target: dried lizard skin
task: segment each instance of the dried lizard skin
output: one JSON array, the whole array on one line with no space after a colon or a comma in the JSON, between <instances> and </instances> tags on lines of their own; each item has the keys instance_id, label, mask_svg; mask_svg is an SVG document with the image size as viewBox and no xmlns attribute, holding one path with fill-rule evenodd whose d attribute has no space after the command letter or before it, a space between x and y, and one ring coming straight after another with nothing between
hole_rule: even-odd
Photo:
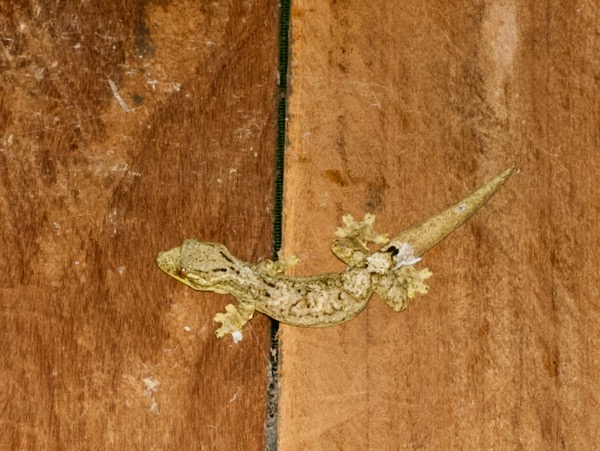
<instances>
[{"instance_id":1,"label":"dried lizard skin","mask_svg":"<svg viewBox=\"0 0 600 451\"><path fill-rule=\"evenodd\" d=\"M241 340L243 327L257 310L285 324L309 327L326 327L342 323L355 317L366 307L372 294L376 293L396 312L406 308L408 300L414 297L416 293L426 293L428 288L423 281L432 275L428 269L417 270L414 266L425 253L469 218L495 193L511 174L513 168L509 168L464 199L422 222L409 228L390 240L387 235L376 233L373 229L375 216L368 213L360 223L349 215L342 217L345 227L336 229L337 238L332 245L332 252L348 266L347 271L306 277L292 277L284 274L285 269L297 263L297 258L281 258L277 261L266 260L256 264L247 263L235 258L223 244L186 240L181 246L158 254L157 264L164 272L176 280L196 290L232 295L238 300L238 306L226 305L226 312L217 314L214 319L223 325L215 331L218 338L231 333L235 341ZM369 244L383 245L379 250L370 251Z\"/></svg>"}]
</instances>

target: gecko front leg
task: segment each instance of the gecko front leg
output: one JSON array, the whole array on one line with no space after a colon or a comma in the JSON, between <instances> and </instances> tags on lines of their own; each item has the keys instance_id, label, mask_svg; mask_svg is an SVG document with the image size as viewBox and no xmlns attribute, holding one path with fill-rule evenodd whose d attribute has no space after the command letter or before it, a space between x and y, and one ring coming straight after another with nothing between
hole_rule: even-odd
<instances>
[{"instance_id":1,"label":"gecko front leg","mask_svg":"<svg viewBox=\"0 0 600 451\"><path fill-rule=\"evenodd\" d=\"M246 302L240 302L237 308L232 304L225 305L226 313L219 313L214 316L214 321L222 323L221 327L217 329L215 333L218 338L220 338L227 334L231 334L234 342L237 343L243 339L242 328L253 316L255 309L253 305Z\"/></svg>"},{"instance_id":2,"label":"gecko front leg","mask_svg":"<svg viewBox=\"0 0 600 451\"><path fill-rule=\"evenodd\" d=\"M387 244L389 240L388 234L379 234L374 231L373 226L375 219L375 215L369 213L364 216L363 221L358 222L350 215L345 215L341 218L345 226L336 229L335 234L338 238L331 245L332 252L342 261L351 267L355 267L369 255L370 251L368 247L369 243L380 244Z\"/></svg>"},{"instance_id":3,"label":"gecko front leg","mask_svg":"<svg viewBox=\"0 0 600 451\"><path fill-rule=\"evenodd\" d=\"M277 261L268 260L264 260L260 262L255 265L256 270L272 275L283 274L286 269L294 266L300 262L299 258L295 256L289 257L284 256L281 250L277 254L278 258Z\"/></svg>"}]
</instances>

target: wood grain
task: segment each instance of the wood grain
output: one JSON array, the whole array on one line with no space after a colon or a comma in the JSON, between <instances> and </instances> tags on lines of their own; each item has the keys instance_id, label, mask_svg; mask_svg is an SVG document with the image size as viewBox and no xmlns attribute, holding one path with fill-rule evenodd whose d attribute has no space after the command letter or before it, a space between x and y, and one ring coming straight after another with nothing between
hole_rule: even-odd
<instances>
[{"instance_id":1,"label":"wood grain","mask_svg":"<svg viewBox=\"0 0 600 451\"><path fill-rule=\"evenodd\" d=\"M377 215L376 231L395 233L454 202L510 164L519 170L477 216L426 255L422 264L433 270L430 293L415 299L404 313L395 314L376 297L359 318L339 327L317 330L282 327L280 449L595 449L599 447L600 322L597 283L600 249L598 185L595 181L599 169L598 86L600 40L597 31L598 7L590 4L523 2L403 2L401 7L392 2L298 0L292 5L292 60L289 135L285 179L285 251L304 259L296 273L309 274L344 269L328 250L342 213L360 216L369 210Z\"/></svg>"},{"instance_id":2,"label":"wood grain","mask_svg":"<svg viewBox=\"0 0 600 451\"><path fill-rule=\"evenodd\" d=\"M153 264L157 252L180 244L185 237L224 242L245 261L271 255L277 63L277 1L203 3L181 0L170 2L5 2L0 20L0 202L0 354L1 449L242 449L262 449L265 409L268 321L262 316L252 322L241 345L215 339L213 317L229 300L223 296L199 295L169 279Z\"/></svg>"}]
</instances>

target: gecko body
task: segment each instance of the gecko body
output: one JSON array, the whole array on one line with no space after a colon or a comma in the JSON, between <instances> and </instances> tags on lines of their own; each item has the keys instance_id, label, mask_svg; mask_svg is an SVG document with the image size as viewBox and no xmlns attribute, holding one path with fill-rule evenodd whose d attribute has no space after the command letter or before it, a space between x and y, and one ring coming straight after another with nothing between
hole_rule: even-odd
<instances>
[{"instance_id":1,"label":"gecko body","mask_svg":"<svg viewBox=\"0 0 600 451\"><path fill-rule=\"evenodd\" d=\"M393 247L373 259L373 264L364 268L349 268L345 272L323 274L318 276L298 277L286 276L283 271L294 263L292 259L275 262L268 260L253 265L236 259L223 244L186 240L181 246L160 254L158 261L159 267L169 275L193 289L233 295L239 302L238 306L228 305L226 314L217 314L216 320L224 324L217 332L218 336L239 331L257 310L275 319L292 325L310 327L326 327L350 320L365 308L373 292L381 286L387 290L394 285L394 279L412 279L412 289L406 292L412 297L414 292L425 292L427 287L419 282L430 275L428 270L417 271L411 266L399 266L395 271L388 271L395 264ZM400 302L403 309L406 302ZM388 268L384 269L387 261Z\"/></svg>"},{"instance_id":2,"label":"gecko body","mask_svg":"<svg viewBox=\"0 0 600 451\"><path fill-rule=\"evenodd\" d=\"M240 340L242 328L257 310L279 321L296 326L325 327L342 323L356 317L366 306L374 292L395 311L402 311L417 293L426 293L428 288L423 281L432 275L428 269L416 270L415 265L422 255L461 224L486 202L511 174L510 168L461 201L429 219L406 230L391 240L385 235L373 231L375 216L367 213L362 221L356 221L349 214L342 217L345 227L336 229L337 238L331 246L334 254L348 266L347 271L304 277L292 277L284 274L285 269L297 263L297 258L280 258L276 261L267 260L254 264L239 260L222 244L187 240L180 246L158 254L157 265L167 274L176 280L196 290L233 295L238 301L238 307L228 303L225 313L215 315L215 320L223 325L215 331L218 338L230 333L236 341ZM374 252L369 249L370 244L383 245Z\"/></svg>"}]
</instances>

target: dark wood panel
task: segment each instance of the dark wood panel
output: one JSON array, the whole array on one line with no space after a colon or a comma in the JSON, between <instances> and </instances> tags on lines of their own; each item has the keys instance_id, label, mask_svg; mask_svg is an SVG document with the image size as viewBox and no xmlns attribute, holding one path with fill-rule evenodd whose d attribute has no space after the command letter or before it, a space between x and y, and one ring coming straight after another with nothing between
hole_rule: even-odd
<instances>
[{"instance_id":1,"label":"dark wood panel","mask_svg":"<svg viewBox=\"0 0 600 451\"><path fill-rule=\"evenodd\" d=\"M252 2L141 1L117 2L7 2L0 20L0 222L0 354L0 404L2 408L0 449L242 449L260 449L263 443L269 322L262 316L252 321L241 344L215 339L213 317L229 301L223 297L197 294L166 277L154 266L155 255L189 237L224 242L243 259L254 260L271 255L277 59L277 1Z\"/></svg>"}]
</instances>

